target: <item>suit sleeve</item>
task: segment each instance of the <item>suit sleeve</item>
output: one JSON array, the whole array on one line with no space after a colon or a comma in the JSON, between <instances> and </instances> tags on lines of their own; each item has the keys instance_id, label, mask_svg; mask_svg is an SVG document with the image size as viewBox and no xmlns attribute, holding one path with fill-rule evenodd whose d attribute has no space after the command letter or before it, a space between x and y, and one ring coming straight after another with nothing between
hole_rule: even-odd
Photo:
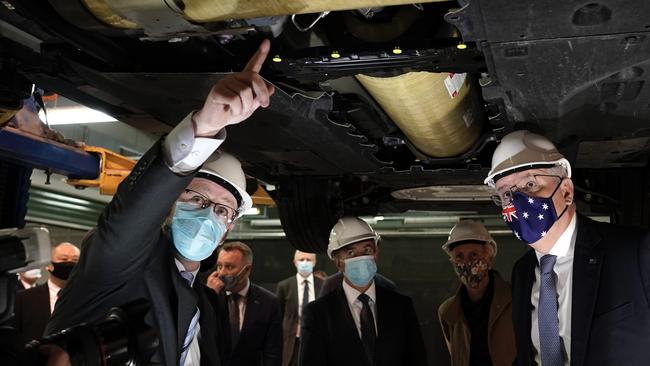
<instances>
[{"instance_id":1,"label":"suit sleeve","mask_svg":"<svg viewBox=\"0 0 650 366\"><path fill-rule=\"evenodd\" d=\"M407 326L407 330L406 334L408 338L407 344L409 348L408 352L406 353L410 360L404 364L415 366L427 366L427 360L426 351L420 327L411 299L408 299L405 308L405 321Z\"/></svg>"},{"instance_id":2,"label":"suit sleeve","mask_svg":"<svg viewBox=\"0 0 650 366\"><path fill-rule=\"evenodd\" d=\"M300 347L299 354L298 366L325 366L327 357L326 342L326 336L323 332L325 328L322 317L318 317L316 311L316 303L312 302L305 308L302 319Z\"/></svg>"},{"instance_id":3,"label":"suit sleeve","mask_svg":"<svg viewBox=\"0 0 650 366\"><path fill-rule=\"evenodd\" d=\"M263 362L263 366L282 366L282 361L283 342L282 339L282 318L279 301L277 299L273 299L271 307L270 320L265 339Z\"/></svg>"},{"instance_id":4,"label":"suit sleeve","mask_svg":"<svg viewBox=\"0 0 650 366\"><path fill-rule=\"evenodd\" d=\"M451 338L449 326L448 327L447 323L442 320L442 304L438 309L438 317L443 334L449 353L451 354L451 344L450 340Z\"/></svg>"}]
</instances>

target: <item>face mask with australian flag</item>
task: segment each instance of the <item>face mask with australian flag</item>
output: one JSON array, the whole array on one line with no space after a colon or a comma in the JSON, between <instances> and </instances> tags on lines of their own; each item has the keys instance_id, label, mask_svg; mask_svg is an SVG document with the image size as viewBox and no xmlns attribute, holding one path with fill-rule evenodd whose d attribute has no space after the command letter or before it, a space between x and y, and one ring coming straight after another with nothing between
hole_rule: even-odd
<instances>
[{"instance_id":1,"label":"face mask with australian flag","mask_svg":"<svg viewBox=\"0 0 650 366\"><path fill-rule=\"evenodd\" d=\"M503 219L513 232L516 237L527 244L535 243L546 235L548 231L553 225L566 211L568 204L559 216L557 215L552 198L557 190L557 187L550 196L545 198L530 197L520 192L513 192L512 200L510 204L502 209L502 213Z\"/></svg>"}]
</instances>

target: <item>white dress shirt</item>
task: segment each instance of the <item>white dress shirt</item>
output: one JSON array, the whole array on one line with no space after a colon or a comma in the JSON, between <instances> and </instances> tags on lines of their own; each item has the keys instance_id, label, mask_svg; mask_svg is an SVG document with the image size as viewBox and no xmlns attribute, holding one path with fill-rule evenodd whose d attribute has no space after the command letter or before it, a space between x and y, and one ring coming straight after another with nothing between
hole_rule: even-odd
<instances>
[{"instance_id":1,"label":"white dress shirt","mask_svg":"<svg viewBox=\"0 0 650 366\"><path fill-rule=\"evenodd\" d=\"M305 281L307 281L309 285L309 295L308 303L309 303L315 300L314 278L312 273L308 277L304 277L298 273L296 273L296 277L298 293L298 317L299 319L297 325L296 337L300 337L300 319L302 318L303 296L304 291Z\"/></svg>"},{"instance_id":2,"label":"white dress shirt","mask_svg":"<svg viewBox=\"0 0 650 366\"><path fill-rule=\"evenodd\" d=\"M361 332L360 315L363 305L361 301L357 297L362 293L349 285L344 279L342 283L346 299L358 332L360 338L362 337ZM376 290L374 280L370 286L364 293L370 298L369 304L374 318L376 332L378 333L377 320L376 297Z\"/></svg>"},{"instance_id":3,"label":"white dress shirt","mask_svg":"<svg viewBox=\"0 0 650 366\"><path fill-rule=\"evenodd\" d=\"M188 174L192 172L202 165L219 146L225 141L226 135L226 130L222 129L214 138L195 137L192 125L192 117L195 112L192 112L181 121L165 138L163 144L163 156L167 165L174 173L181 174Z\"/></svg>"},{"instance_id":4,"label":"white dress shirt","mask_svg":"<svg viewBox=\"0 0 650 366\"><path fill-rule=\"evenodd\" d=\"M241 332L243 325L246 308L246 300L248 292L250 287L250 283L249 279L245 280L247 281L245 287L237 293L241 296L238 300L239 318L239 328ZM229 296L232 292L228 291L226 291L226 295Z\"/></svg>"},{"instance_id":5,"label":"white dress shirt","mask_svg":"<svg viewBox=\"0 0 650 366\"><path fill-rule=\"evenodd\" d=\"M50 313L51 315L53 311L58 297L59 292L62 288L60 287L54 283L49 279L48 280L49 295L50 305Z\"/></svg>"},{"instance_id":6,"label":"white dress shirt","mask_svg":"<svg viewBox=\"0 0 650 366\"><path fill-rule=\"evenodd\" d=\"M558 298L558 307L559 329L564 357L564 366L570 366L571 353L571 326L572 292L573 264L577 227L577 215L575 214L566 230L557 241L548 254L555 255L557 258L554 268L554 272L556 280L556 290ZM531 339L534 347L535 355L535 360L538 365L542 365L539 351L540 347L538 320L538 311L540 284L540 271L539 264L540 258L545 255L535 251L538 260L538 264L535 270L535 281L532 288L531 297L532 310L531 313Z\"/></svg>"},{"instance_id":7,"label":"white dress shirt","mask_svg":"<svg viewBox=\"0 0 650 366\"><path fill-rule=\"evenodd\" d=\"M203 164L218 147L222 144L226 137L226 133L225 128L221 131L213 138L198 138L194 136L194 130L192 126L192 118L194 111L183 119L167 136L164 140L162 148L163 157L167 165L174 173L181 174L188 174L194 171ZM200 324L197 324L196 330L190 346L183 366L200 366L200 349L199 345L200 331ZM179 260L175 258L175 263L179 271L185 271L185 268ZM198 272L198 269L194 271L190 271L193 275L192 286Z\"/></svg>"},{"instance_id":8,"label":"white dress shirt","mask_svg":"<svg viewBox=\"0 0 650 366\"><path fill-rule=\"evenodd\" d=\"M19 276L19 280L22 284L24 288L25 289L29 289L35 287L36 284L31 284L25 281L21 278Z\"/></svg>"}]
</instances>

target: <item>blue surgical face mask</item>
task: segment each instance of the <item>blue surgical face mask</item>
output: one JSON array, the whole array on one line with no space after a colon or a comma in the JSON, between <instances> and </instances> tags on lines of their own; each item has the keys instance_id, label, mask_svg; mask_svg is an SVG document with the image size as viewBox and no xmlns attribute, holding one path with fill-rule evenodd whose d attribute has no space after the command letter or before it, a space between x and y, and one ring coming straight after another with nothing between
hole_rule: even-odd
<instances>
[{"instance_id":1,"label":"blue surgical face mask","mask_svg":"<svg viewBox=\"0 0 650 366\"><path fill-rule=\"evenodd\" d=\"M512 202L502 210L503 219L513 232L516 237L527 244L532 244L543 238L548 232L555 222L559 220L566 211L568 206L558 216L552 199L561 184L561 181L549 197L531 197L518 191L513 193Z\"/></svg>"},{"instance_id":2,"label":"blue surgical face mask","mask_svg":"<svg viewBox=\"0 0 650 366\"><path fill-rule=\"evenodd\" d=\"M362 256L351 258L344 260L345 267L344 272L345 277L354 285L360 287L364 287L370 283L374 278L377 270L377 266L374 259L374 256L370 255Z\"/></svg>"},{"instance_id":3,"label":"blue surgical face mask","mask_svg":"<svg viewBox=\"0 0 650 366\"><path fill-rule=\"evenodd\" d=\"M305 261L300 261L297 263L297 267L298 273L304 277L307 277L313 272L314 264L312 261L303 260Z\"/></svg>"},{"instance_id":4,"label":"blue surgical face mask","mask_svg":"<svg viewBox=\"0 0 650 366\"><path fill-rule=\"evenodd\" d=\"M225 223L216 217L211 207L198 210L190 208L196 207L183 202L177 202L171 225L172 236L175 247L179 254L185 258L192 261L200 261L209 257L217 247L226 233L227 229Z\"/></svg>"}]
</instances>

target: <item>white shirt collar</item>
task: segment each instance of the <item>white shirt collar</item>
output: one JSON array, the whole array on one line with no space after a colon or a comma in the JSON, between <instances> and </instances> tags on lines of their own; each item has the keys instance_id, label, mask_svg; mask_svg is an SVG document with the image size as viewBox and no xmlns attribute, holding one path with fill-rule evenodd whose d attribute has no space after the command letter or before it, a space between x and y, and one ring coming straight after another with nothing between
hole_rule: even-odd
<instances>
[{"instance_id":1,"label":"white shirt collar","mask_svg":"<svg viewBox=\"0 0 650 366\"><path fill-rule=\"evenodd\" d=\"M575 242L575 238L577 223L577 214L574 213L573 217L570 222L566 229L558 239L548 254L555 255L559 260L564 258L569 259L573 258ZM539 263L539 261L544 254L536 251L535 252Z\"/></svg>"},{"instance_id":2,"label":"white shirt collar","mask_svg":"<svg viewBox=\"0 0 650 366\"><path fill-rule=\"evenodd\" d=\"M48 280L48 286L50 295L56 297L61 289L61 288L49 279Z\"/></svg>"},{"instance_id":3,"label":"white shirt collar","mask_svg":"<svg viewBox=\"0 0 650 366\"><path fill-rule=\"evenodd\" d=\"M304 277L297 272L296 275L297 280L299 284L303 284L304 280L307 280L309 283L312 287L314 282L313 273L306 277Z\"/></svg>"},{"instance_id":4,"label":"white shirt collar","mask_svg":"<svg viewBox=\"0 0 650 366\"><path fill-rule=\"evenodd\" d=\"M192 287L194 282L196 279L200 266L195 270L193 271L187 271L185 267L181 261L176 258L174 258L175 264L179 272L179 273L184 271L187 272L191 273L193 275L190 287Z\"/></svg>"},{"instance_id":5,"label":"white shirt collar","mask_svg":"<svg viewBox=\"0 0 650 366\"><path fill-rule=\"evenodd\" d=\"M347 300L348 304L352 305L356 302L360 303L358 297L361 293L356 289L351 286L343 279L342 283L344 292ZM372 303L376 303L376 291L374 279L369 288L365 292L366 295L370 297Z\"/></svg>"},{"instance_id":6,"label":"white shirt collar","mask_svg":"<svg viewBox=\"0 0 650 366\"><path fill-rule=\"evenodd\" d=\"M242 297L246 297L250 287L250 281L247 277L246 282L246 286L241 290L237 293ZM230 291L226 291L226 294L229 295L233 292Z\"/></svg>"}]
</instances>

